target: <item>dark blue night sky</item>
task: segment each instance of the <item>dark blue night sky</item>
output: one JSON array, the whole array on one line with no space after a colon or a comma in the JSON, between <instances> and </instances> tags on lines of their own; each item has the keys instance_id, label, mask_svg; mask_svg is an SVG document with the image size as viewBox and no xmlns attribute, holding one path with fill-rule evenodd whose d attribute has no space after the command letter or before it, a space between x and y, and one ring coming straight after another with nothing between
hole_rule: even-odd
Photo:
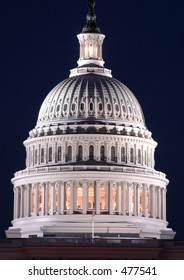
<instances>
[{"instance_id":1,"label":"dark blue night sky","mask_svg":"<svg viewBox=\"0 0 184 280\"><path fill-rule=\"evenodd\" d=\"M105 66L113 70L113 76L121 81L131 89L141 104L145 116L147 127L153 134L153 139L159 143L156 152L156 170L165 172L170 181L167 194L167 218L170 227L177 232L176 240L184 240L184 202L183 165L184 155L183 148L184 144L183 135L184 109L183 103L184 85L184 5L182 0L131 0L127 1L121 0L108 1L102 0L97 0L96 10L97 18L97 23L101 30L106 36L103 49L103 57L106 62ZM69 76L69 69L76 67L79 54L79 45L76 36L83 28L87 11L86 0L73 0L69 1L57 0L24 0L14 1L1 1L0 8L0 89L1 105L0 114L1 143L0 180L0 238L4 238L4 230L10 226L13 210L13 191L11 181L14 172L25 168L25 151L22 143L28 136L28 132L35 126L40 106L45 97L54 86Z\"/></svg>"}]
</instances>

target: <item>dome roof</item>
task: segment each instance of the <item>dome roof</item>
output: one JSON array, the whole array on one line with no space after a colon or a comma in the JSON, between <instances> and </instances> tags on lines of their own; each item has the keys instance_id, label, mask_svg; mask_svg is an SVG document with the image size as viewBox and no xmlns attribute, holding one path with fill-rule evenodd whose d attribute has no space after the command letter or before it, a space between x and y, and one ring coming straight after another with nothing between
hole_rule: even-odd
<instances>
[{"instance_id":1,"label":"dome roof","mask_svg":"<svg viewBox=\"0 0 184 280\"><path fill-rule=\"evenodd\" d=\"M39 127L62 124L71 123L93 122L96 123L111 123L121 125L121 124L130 125L137 127L145 128L145 125L143 113L138 101L132 92L123 84L114 78L103 75L90 73L83 75L77 75L69 78L61 82L55 87L51 91L44 100L39 113L37 124L37 128Z\"/></svg>"}]
</instances>

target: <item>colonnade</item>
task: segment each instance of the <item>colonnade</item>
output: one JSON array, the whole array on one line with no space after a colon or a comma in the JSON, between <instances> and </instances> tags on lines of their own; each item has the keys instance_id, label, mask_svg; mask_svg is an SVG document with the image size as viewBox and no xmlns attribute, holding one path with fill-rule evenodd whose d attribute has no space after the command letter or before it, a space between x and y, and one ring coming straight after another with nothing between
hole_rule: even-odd
<instances>
[{"instance_id":1,"label":"colonnade","mask_svg":"<svg viewBox=\"0 0 184 280\"><path fill-rule=\"evenodd\" d=\"M166 189L159 186L148 184L142 184L134 182L92 181L82 180L84 181L53 182L35 183L14 187L14 219L26 218L36 216L54 215L91 214L94 210L96 215L105 214L114 215L133 216L154 218L166 220Z\"/></svg>"}]
</instances>

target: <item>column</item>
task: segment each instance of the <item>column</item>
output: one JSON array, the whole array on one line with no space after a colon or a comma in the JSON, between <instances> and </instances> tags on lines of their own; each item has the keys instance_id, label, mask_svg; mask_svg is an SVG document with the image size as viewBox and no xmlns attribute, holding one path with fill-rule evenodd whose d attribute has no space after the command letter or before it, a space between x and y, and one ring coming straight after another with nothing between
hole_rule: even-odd
<instances>
[{"instance_id":1,"label":"column","mask_svg":"<svg viewBox=\"0 0 184 280\"><path fill-rule=\"evenodd\" d=\"M137 184L135 183L133 183L134 197L134 203L133 212L134 216L137 216Z\"/></svg>"},{"instance_id":2,"label":"column","mask_svg":"<svg viewBox=\"0 0 184 280\"><path fill-rule=\"evenodd\" d=\"M130 183L128 183L127 188L127 207L128 215L131 216L132 216L132 184Z\"/></svg>"},{"instance_id":3,"label":"column","mask_svg":"<svg viewBox=\"0 0 184 280\"><path fill-rule=\"evenodd\" d=\"M126 186L127 188L126 183L123 182L122 185L122 203L121 201L122 205L122 214L125 215L126 215L126 194L125 196L126 192Z\"/></svg>"},{"instance_id":4,"label":"column","mask_svg":"<svg viewBox=\"0 0 184 280\"><path fill-rule=\"evenodd\" d=\"M166 220L166 189L162 188L162 219L165 220Z\"/></svg>"},{"instance_id":5,"label":"column","mask_svg":"<svg viewBox=\"0 0 184 280\"><path fill-rule=\"evenodd\" d=\"M74 208L74 185L72 180L70 183L70 209L69 214L73 214Z\"/></svg>"},{"instance_id":6,"label":"column","mask_svg":"<svg viewBox=\"0 0 184 280\"><path fill-rule=\"evenodd\" d=\"M17 188L14 187L13 192L14 190L14 219L17 219L18 215L17 207L18 203L17 194Z\"/></svg>"},{"instance_id":7,"label":"column","mask_svg":"<svg viewBox=\"0 0 184 280\"><path fill-rule=\"evenodd\" d=\"M96 214L100 214L100 181L96 181L95 192L95 200Z\"/></svg>"},{"instance_id":8,"label":"column","mask_svg":"<svg viewBox=\"0 0 184 280\"><path fill-rule=\"evenodd\" d=\"M42 208L41 215L44 216L45 212L45 185L43 182L41 187L42 197Z\"/></svg>"},{"instance_id":9,"label":"column","mask_svg":"<svg viewBox=\"0 0 184 280\"><path fill-rule=\"evenodd\" d=\"M82 183L83 187L83 199L82 203L83 207L83 214L86 214L87 212L87 200L88 202L87 195L87 181L83 181Z\"/></svg>"},{"instance_id":10,"label":"column","mask_svg":"<svg viewBox=\"0 0 184 280\"><path fill-rule=\"evenodd\" d=\"M109 214L112 215L113 215L113 192L112 194L113 183L114 182L110 181L109 186Z\"/></svg>"},{"instance_id":11,"label":"column","mask_svg":"<svg viewBox=\"0 0 184 280\"><path fill-rule=\"evenodd\" d=\"M28 216L27 211L27 195L28 197L27 185L25 185L24 188L24 196L23 194L24 198L23 197L24 201L23 210L24 212L24 217L27 217Z\"/></svg>"},{"instance_id":12,"label":"column","mask_svg":"<svg viewBox=\"0 0 184 280\"><path fill-rule=\"evenodd\" d=\"M64 207L65 203L64 198L65 197L64 192L64 182L60 182L59 185L59 189L58 200L58 204L59 202L58 207L61 207L60 208L60 209L58 208L58 210L59 214L63 215L64 213Z\"/></svg>"},{"instance_id":13,"label":"column","mask_svg":"<svg viewBox=\"0 0 184 280\"><path fill-rule=\"evenodd\" d=\"M118 211L118 215L121 215L122 213L122 207L121 209L122 205L122 187L121 182L119 182L117 188L118 188L117 193L117 195L118 199L117 197L118 209L117 207Z\"/></svg>"},{"instance_id":14,"label":"column","mask_svg":"<svg viewBox=\"0 0 184 280\"><path fill-rule=\"evenodd\" d=\"M141 187L138 183L137 188L137 192L136 196L137 204L137 216L140 216L140 189Z\"/></svg>"},{"instance_id":15,"label":"column","mask_svg":"<svg viewBox=\"0 0 184 280\"><path fill-rule=\"evenodd\" d=\"M24 187L22 184L20 191L21 196L20 194L21 198L20 205L20 218L23 218L24 216L24 207L23 209L24 205L24 196L23 198L24 194Z\"/></svg>"},{"instance_id":16,"label":"column","mask_svg":"<svg viewBox=\"0 0 184 280\"><path fill-rule=\"evenodd\" d=\"M161 189L159 186L157 191L158 193L158 211L157 215L160 220L161 218Z\"/></svg>"},{"instance_id":17,"label":"column","mask_svg":"<svg viewBox=\"0 0 184 280\"><path fill-rule=\"evenodd\" d=\"M45 204L44 211L44 215L48 215L48 192L49 184L47 181L45 184Z\"/></svg>"},{"instance_id":18,"label":"column","mask_svg":"<svg viewBox=\"0 0 184 280\"><path fill-rule=\"evenodd\" d=\"M155 212L156 208L155 210L156 206L156 203L155 196L156 198L155 193L155 186L152 185L151 188L151 216L154 218L156 218L156 210Z\"/></svg>"},{"instance_id":19,"label":"column","mask_svg":"<svg viewBox=\"0 0 184 280\"><path fill-rule=\"evenodd\" d=\"M148 217L147 201L147 194L148 186L149 185L145 184L143 186L143 215L144 217Z\"/></svg>"},{"instance_id":20,"label":"column","mask_svg":"<svg viewBox=\"0 0 184 280\"><path fill-rule=\"evenodd\" d=\"M25 216L28 217L29 217L30 210L29 212L30 208L30 187L28 183L26 186L26 201L25 199L26 203Z\"/></svg>"},{"instance_id":21,"label":"column","mask_svg":"<svg viewBox=\"0 0 184 280\"><path fill-rule=\"evenodd\" d=\"M53 215L54 209L54 195L55 183L51 182L53 183L50 183L50 215Z\"/></svg>"}]
</instances>

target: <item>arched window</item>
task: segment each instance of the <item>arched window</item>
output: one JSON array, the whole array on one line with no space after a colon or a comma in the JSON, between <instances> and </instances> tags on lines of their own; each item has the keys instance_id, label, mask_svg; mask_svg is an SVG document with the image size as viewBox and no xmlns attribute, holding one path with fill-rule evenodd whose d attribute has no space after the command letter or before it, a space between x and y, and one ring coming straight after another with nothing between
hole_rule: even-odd
<instances>
[{"instance_id":1,"label":"arched window","mask_svg":"<svg viewBox=\"0 0 184 280\"><path fill-rule=\"evenodd\" d=\"M89 147L89 160L94 160L94 147L95 146L91 145Z\"/></svg>"},{"instance_id":2,"label":"arched window","mask_svg":"<svg viewBox=\"0 0 184 280\"><path fill-rule=\"evenodd\" d=\"M106 147L102 146L100 148L100 159L101 161L105 161L105 148Z\"/></svg>"},{"instance_id":3,"label":"arched window","mask_svg":"<svg viewBox=\"0 0 184 280\"><path fill-rule=\"evenodd\" d=\"M78 160L81 161L83 160L83 147L80 145L78 148Z\"/></svg>"},{"instance_id":4,"label":"arched window","mask_svg":"<svg viewBox=\"0 0 184 280\"><path fill-rule=\"evenodd\" d=\"M124 162L126 161L125 148L126 147L121 147L121 161Z\"/></svg>"},{"instance_id":5,"label":"arched window","mask_svg":"<svg viewBox=\"0 0 184 280\"><path fill-rule=\"evenodd\" d=\"M58 161L61 161L62 159L62 147L60 145L58 148Z\"/></svg>"},{"instance_id":6,"label":"arched window","mask_svg":"<svg viewBox=\"0 0 184 280\"><path fill-rule=\"evenodd\" d=\"M142 150L138 149L138 163L141 164L141 151Z\"/></svg>"},{"instance_id":7,"label":"arched window","mask_svg":"<svg viewBox=\"0 0 184 280\"><path fill-rule=\"evenodd\" d=\"M115 161L116 160L115 153L115 147L113 145L111 148L111 161Z\"/></svg>"},{"instance_id":8,"label":"arched window","mask_svg":"<svg viewBox=\"0 0 184 280\"><path fill-rule=\"evenodd\" d=\"M72 146L68 146L68 161L72 161Z\"/></svg>"},{"instance_id":9,"label":"arched window","mask_svg":"<svg viewBox=\"0 0 184 280\"><path fill-rule=\"evenodd\" d=\"M49 162L52 162L52 147L49 147Z\"/></svg>"},{"instance_id":10,"label":"arched window","mask_svg":"<svg viewBox=\"0 0 184 280\"><path fill-rule=\"evenodd\" d=\"M132 147L130 150L130 162L132 162L133 164L134 160L134 149Z\"/></svg>"},{"instance_id":11,"label":"arched window","mask_svg":"<svg viewBox=\"0 0 184 280\"><path fill-rule=\"evenodd\" d=\"M39 163L38 162L38 152L36 148L35 153L35 164Z\"/></svg>"},{"instance_id":12,"label":"arched window","mask_svg":"<svg viewBox=\"0 0 184 280\"><path fill-rule=\"evenodd\" d=\"M44 163L44 148L42 148L41 151L41 163Z\"/></svg>"}]
</instances>

